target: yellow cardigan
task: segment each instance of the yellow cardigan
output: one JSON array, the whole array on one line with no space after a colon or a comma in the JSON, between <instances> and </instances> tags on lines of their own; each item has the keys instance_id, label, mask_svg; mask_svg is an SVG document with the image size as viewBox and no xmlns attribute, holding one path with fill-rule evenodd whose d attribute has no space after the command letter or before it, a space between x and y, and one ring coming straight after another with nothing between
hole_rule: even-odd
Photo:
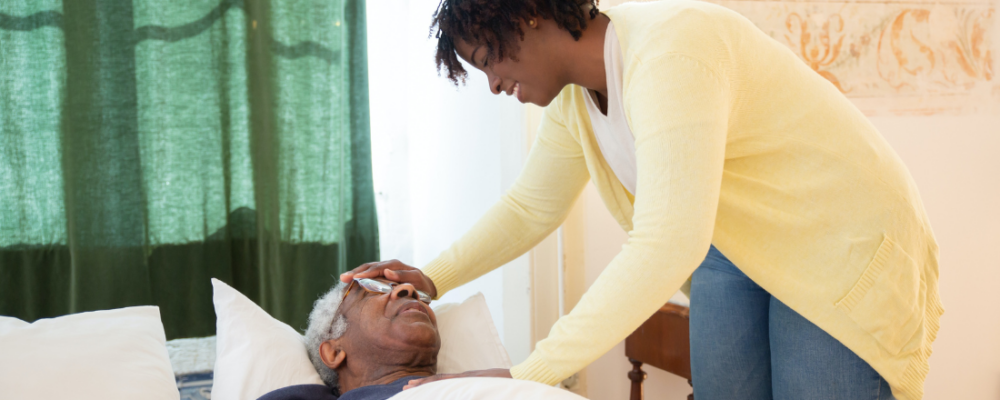
<instances>
[{"instance_id":1,"label":"yellow cardigan","mask_svg":"<svg viewBox=\"0 0 1000 400\"><path fill-rule=\"evenodd\" d=\"M545 110L538 137L514 186L464 237L423 269L442 294L522 255L553 231L563 220L589 178L593 181L611 213L629 234L629 240L571 312L559 320L526 361L511 369L513 377L554 384L588 365L636 329L677 291L703 260L711 243L760 286L857 353L887 380L898 400L921 399L931 348L943 309L938 296L938 249L918 191L906 167L868 119L831 84L798 59L796 55L735 12L716 5L687 0L624 4L604 12L613 21L624 54L624 107L635 138L638 175L635 199L628 194L603 158L595 140L584 101L585 89L568 85Z\"/></svg>"}]
</instances>

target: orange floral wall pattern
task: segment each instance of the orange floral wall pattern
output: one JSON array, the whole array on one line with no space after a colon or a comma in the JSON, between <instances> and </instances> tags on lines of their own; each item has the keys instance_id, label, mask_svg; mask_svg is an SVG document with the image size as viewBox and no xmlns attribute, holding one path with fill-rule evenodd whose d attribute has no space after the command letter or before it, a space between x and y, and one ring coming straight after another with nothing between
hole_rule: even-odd
<instances>
[{"instance_id":1,"label":"orange floral wall pattern","mask_svg":"<svg viewBox=\"0 0 1000 400\"><path fill-rule=\"evenodd\" d=\"M719 0L714 2L732 9L747 17L771 37L788 46L814 70L834 84L868 115L994 114L1000 111L1000 80L997 76L997 59L1000 55L1000 32L996 20L996 0L972 1L787 1Z\"/></svg>"}]
</instances>

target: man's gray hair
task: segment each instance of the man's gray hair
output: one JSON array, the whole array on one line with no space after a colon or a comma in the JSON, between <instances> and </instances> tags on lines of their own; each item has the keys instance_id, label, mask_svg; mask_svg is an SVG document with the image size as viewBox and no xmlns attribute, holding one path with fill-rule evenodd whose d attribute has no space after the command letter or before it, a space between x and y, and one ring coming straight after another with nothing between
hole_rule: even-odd
<instances>
[{"instance_id":1,"label":"man's gray hair","mask_svg":"<svg viewBox=\"0 0 1000 400\"><path fill-rule=\"evenodd\" d=\"M305 335L305 343L308 351L308 355L315 368L326 385L332 388L339 394L338 373L324 364L319 352L321 344L330 340L340 338L347 329L347 320L338 310L349 284L340 282L314 302L314 306L309 316L309 323Z\"/></svg>"}]
</instances>

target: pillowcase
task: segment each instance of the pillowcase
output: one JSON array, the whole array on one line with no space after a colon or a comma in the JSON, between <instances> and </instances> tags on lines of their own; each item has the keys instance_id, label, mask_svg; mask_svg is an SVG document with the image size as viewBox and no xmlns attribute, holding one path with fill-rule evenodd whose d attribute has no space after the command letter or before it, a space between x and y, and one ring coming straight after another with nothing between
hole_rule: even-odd
<instances>
[{"instance_id":1,"label":"pillowcase","mask_svg":"<svg viewBox=\"0 0 1000 400\"><path fill-rule=\"evenodd\" d=\"M216 338L216 358L212 391L212 400L240 400L255 399L271 391L288 386L302 384L324 384L308 358L302 335L289 326L275 319L248 298L223 282L213 278L213 300L217 317Z\"/></svg>"},{"instance_id":2,"label":"pillowcase","mask_svg":"<svg viewBox=\"0 0 1000 400\"><path fill-rule=\"evenodd\" d=\"M458 373L473 370L497 368L511 368L512 364L508 354L503 346L482 293L477 293L460 303L446 303L433 307L436 315L441 342L441 347L438 357L438 374Z\"/></svg>"},{"instance_id":3,"label":"pillowcase","mask_svg":"<svg viewBox=\"0 0 1000 400\"><path fill-rule=\"evenodd\" d=\"M288 325L277 320L236 290L216 279L212 279L217 320L216 357L212 395L213 400L254 399L276 389L297 384L324 384L308 358L303 336ZM449 303L434 306L442 343L438 358L438 373L453 373L476 369L511 368L509 357L501 342L482 294L478 293L459 304Z\"/></svg>"},{"instance_id":4,"label":"pillowcase","mask_svg":"<svg viewBox=\"0 0 1000 400\"><path fill-rule=\"evenodd\" d=\"M428 383L402 392L392 397L391 400L466 400L470 399L483 400L508 400L512 399L535 400L586 400L585 398L571 392L536 382L501 378L455 378Z\"/></svg>"},{"instance_id":5,"label":"pillowcase","mask_svg":"<svg viewBox=\"0 0 1000 400\"><path fill-rule=\"evenodd\" d=\"M13 317L0 317L0 391L2 399L179 399L179 394L165 345L165 335L158 308L153 306L143 306L81 313L27 323Z\"/></svg>"}]
</instances>

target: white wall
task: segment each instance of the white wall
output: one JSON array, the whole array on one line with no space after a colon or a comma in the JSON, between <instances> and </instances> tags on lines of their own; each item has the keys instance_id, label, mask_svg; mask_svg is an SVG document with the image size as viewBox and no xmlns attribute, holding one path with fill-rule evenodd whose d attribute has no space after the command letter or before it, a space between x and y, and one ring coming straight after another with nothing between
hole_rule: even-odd
<instances>
[{"instance_id":1,"label":"white wall","mask_svg":"<svg viewBox=\"0 0 1000 400\"><path fill-rule=\"evenodd\" d=\"M497 201L519 172L523 156L523 113L521 105L511 98L491 95L483 73L471 73L465 87L458 88L435 71L434 58L436 41L428 38L429 23L439 0L379 0L367 2L368 40L373 172L379 223L382 259L397 259L420 268L436 257L464 233ZM515 360L527 358L526 323L505 327L504 277L516 281L527 264L523 259L514 262L507 274L499 269L445 295L441 302L460 301L477 292L484 294L498 330ZM521 293L528 289L511 283L506 289ZM523 303L508 298L509 307L524 307Z\"/></svg>"}]
</instances>

